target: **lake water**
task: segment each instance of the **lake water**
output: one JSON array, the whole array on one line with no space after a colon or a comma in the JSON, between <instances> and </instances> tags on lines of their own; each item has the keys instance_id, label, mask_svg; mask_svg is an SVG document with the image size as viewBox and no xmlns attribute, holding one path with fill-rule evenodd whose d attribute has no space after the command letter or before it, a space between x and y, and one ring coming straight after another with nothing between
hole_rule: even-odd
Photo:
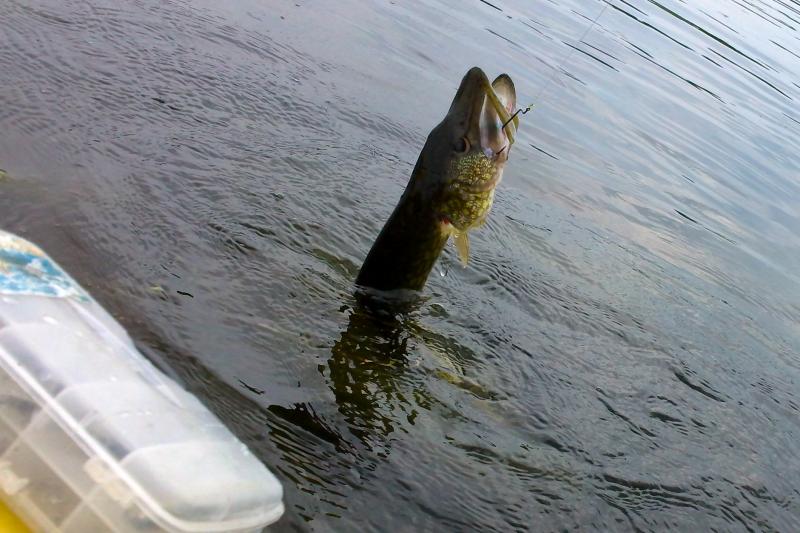
<instances>
[{"instance_id":1,"label":"lake water","mask_svg":"<svg viewBox=\"0 0 800 533\"><path fill-rule=\"evenodd\" d=\"M0 2L0 163L0 226L37 241L118 317L150 359L193 391L243 439L285 484L287 513L276 529L326 531L650 530L795 531L800 527L800 237L800 110L800 4L792 0L578 0L212 2L4 0ZM353 279L373 240L400 196L427 133L443 117L463 74L473 65L514 78L520 105L537 104L524 118L487 226L472 233L472 261L464 270L448 247L415 307L387 318L354 312Z\"/></svg>"}]
</instances>

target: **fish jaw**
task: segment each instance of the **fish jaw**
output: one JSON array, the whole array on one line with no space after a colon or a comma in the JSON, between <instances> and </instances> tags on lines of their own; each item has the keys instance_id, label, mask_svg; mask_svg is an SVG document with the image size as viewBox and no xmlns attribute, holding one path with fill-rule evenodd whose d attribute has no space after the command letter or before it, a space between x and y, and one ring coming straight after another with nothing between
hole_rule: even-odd
<instances>
[{"instance_id":1,"label":"fish jaw","mask_svg":"<svg viewBox=\"0 0 800 533\"><path fill-rule=\"evenodd\" d=\"M445 173L447 177L439 208L442 220L447 221L442 229L453 239L462 265L466 266L469 255L469 231L483 224L487 218L493 203L495 190L502 179L503 170L513 144L518 118L511 115L516 103L515 89L511 78L504 74L499 76L490 84L482 70L475 68L470 70L464 78L443 124L451 123L456 130L460 126L465 127L464 138L469 147L466 153L453 156Z\"/></svg>"},{"instance_id":2,"label":"fish jaw","mask_svg":"<svg viewBox=\"0 0 800 533\"><path fill-rule=\"evenodd\" d=\"M441 204L442 214L448 218L458 230L464 232L482 223L491 208L494 190L501 181L505 164L508 159L516 130L516 123L510 113L516 104L515 90L511 78L504 74L499 76L490 84L482 70L475 68L470 70L464 78L443 124L451 124L453 129L464 128L464 141L469 147L465 152L452 156L448 167L445 171L446 181Z\"/></svg>"}]
</instances>

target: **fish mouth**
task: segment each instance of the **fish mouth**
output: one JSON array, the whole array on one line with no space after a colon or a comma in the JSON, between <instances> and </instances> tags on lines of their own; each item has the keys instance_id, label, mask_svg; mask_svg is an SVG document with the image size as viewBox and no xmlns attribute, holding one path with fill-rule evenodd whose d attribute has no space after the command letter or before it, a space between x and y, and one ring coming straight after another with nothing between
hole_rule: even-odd
<instances>
[{"instance_id":1,"label":"fish mouth","mask_svg":"<svg viewBox=\"0 0 800 533\"><path fill-rule=\"evenodd\" d=\"M514 141L514 137L519 119L511 115L516 104L516 96L513 82L509 76L502 74L490 83L485 73L478 67L472 67L464 77L454 99L448 114L462 118L468 140L473 148L478 148L489 158L497 157L509 150Z\"/></svg>"}]
</instances>

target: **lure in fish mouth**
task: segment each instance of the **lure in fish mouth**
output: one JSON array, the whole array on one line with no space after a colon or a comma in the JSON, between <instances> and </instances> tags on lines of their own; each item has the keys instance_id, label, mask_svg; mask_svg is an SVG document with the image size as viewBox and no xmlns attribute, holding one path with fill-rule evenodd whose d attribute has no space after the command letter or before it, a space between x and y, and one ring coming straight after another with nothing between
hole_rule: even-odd
<instances>
[{"instance_id":1,"label":"lure in fish mouth","mask_svg":"<svg viewBox=\"0 0 800 533\"><path fill-rule=\"evenodd\" d=\"M398 204L377 238L366 258L356 281L360 285L383 290L400 289L421 289L447 240L453 237L463 265L467 263L469 252L468 232L484 223L492 206L495 189L499 182L513 142L519 119L511 115L516 105L514 84L509 76L501 74L491 84L481 68L473 67L464 77L446 116L430 133L417 161L410 180Z\"/></svg>"}]
</instances>

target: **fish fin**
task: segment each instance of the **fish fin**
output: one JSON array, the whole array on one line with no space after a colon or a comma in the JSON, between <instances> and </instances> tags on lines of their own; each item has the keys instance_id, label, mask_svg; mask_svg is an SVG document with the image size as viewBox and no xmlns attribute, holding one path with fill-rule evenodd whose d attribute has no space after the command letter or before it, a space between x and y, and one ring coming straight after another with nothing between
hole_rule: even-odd
<instances>
[{"instance_id":1,"label":"fish fin","mask_svg":"<svg viewBox=\"0 0 800 533\"><path fill-rule=\"evenodd\" d=\"M466 231L462 232L456 231L453 235L456 248L457 249L460 261L463 267L467 267L469 256L469 243L468 234Z\"/></svg>"}]
</instances>

